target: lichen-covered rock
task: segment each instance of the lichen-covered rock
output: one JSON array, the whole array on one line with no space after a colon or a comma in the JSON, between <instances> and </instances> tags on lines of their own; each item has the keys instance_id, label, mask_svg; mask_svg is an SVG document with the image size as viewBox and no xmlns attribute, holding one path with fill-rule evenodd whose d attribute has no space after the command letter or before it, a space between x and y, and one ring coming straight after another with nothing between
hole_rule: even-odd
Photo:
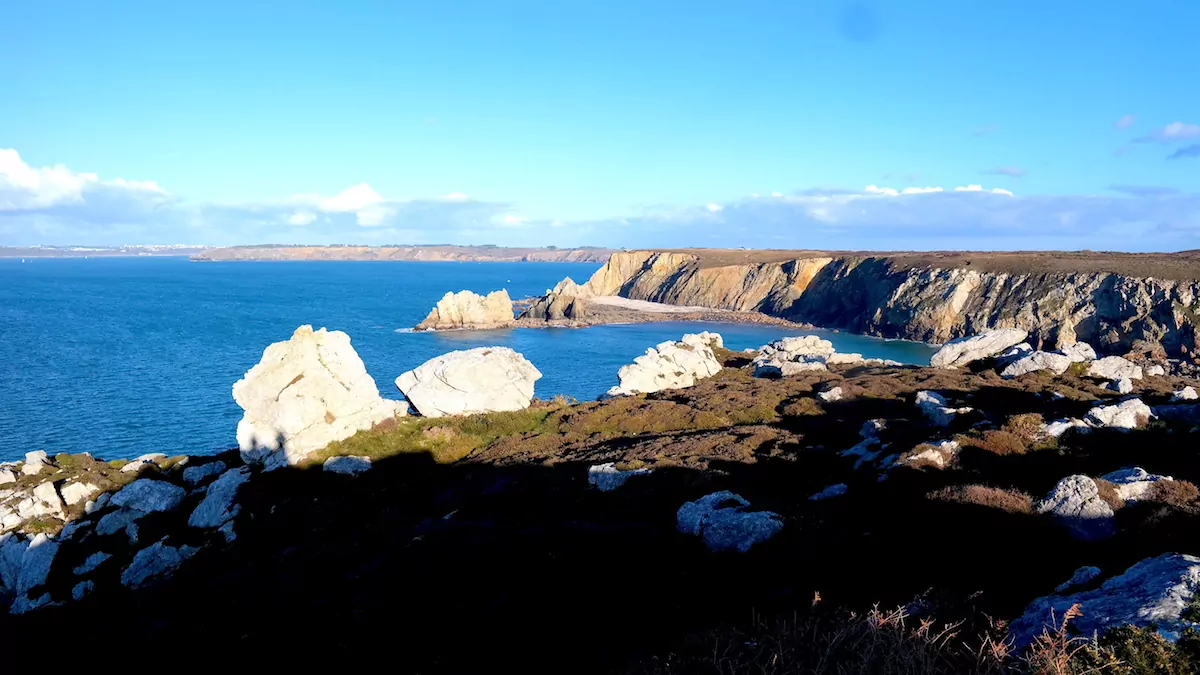
<instances>
[{"instance_id":1,"label":"lichen-covered rock","mask_svg":"<svg viewBox=\"0 0 1200 675\"><path fill-rule=\"evenodd\" d=\"M183 488L165 481L143 478L130 483L113 495L111 502L115 505L143 512L155 512L168 511L178 506L183 500L187 493Z\"/></svg>"},{"instance_id":2,"label":"lichen-covered rock","mask_svg":"<svg viewBox=\"0 0 1200 675\"><path fill-rule=\"evenodd\" d=\"M426 362L417 368L402 374L396 379L396 385L413 407L425 417L519 410L528 407L533 397L535 383L543 374L519 353L507 347L481 347L447 353Z\"/></svg>"},{"instance_id":3,"label":"lichen-covered rock","mask_svg":"<svg viewBox=\"0 0 1200 675\"><path fill-rule=\"evenodd\" d=\"M193 556L197 549L189 546L174 547L166 545L161 540L137 552L130 564L122 573L120 580L123 585L132 588L141 588L157 578L168 576L185 560Z\"/></svg>"},{"instance_id":4,"label":"lichen-covered rock","mask_svg":"<svg viewBox=\"0 0 1200 675\"><path fill-rule=\"evenodd\" d=\"M240 467L226 472L210 484L204 498L189 517L188 526L200 528L215 528L232 519L240 512L240 506L234 502L239 489L250 477L249 467Z\"/></svg>"},{"instance_id":5,"label":"lichen-covered rock","mask_svg":"<svg viewBox=\"0 0 1200 675\"><path fill-rule=\"evenodd\" d=\"M1086 372L1086 376L1109 380L1118 380L1124 378L1133 379L1142 379L1143 372L1141 367L1120 356L1108 356L1092 362Z\"/></svg>"},{"instance_id":6,"label":"lichen-covered rock","mask_svg":"<svg viewBox=\"0 0 1200 675\"><path fill-rule=\"evenodd\" d=\"M1139 399L1134 398L1115 405L1093 407L1087 414L1086 420L1091 426L1107 428L1128 429L1138 428L1146 424L1152 416L1152 410Z\"/></svg>"},{"instance_id":7,"label":"lichen-covered rock","mask_svg":"<svg viewBox=\"0 0 1200 675\"><path fill-rule=\"evenodd\" d=\"M746 552L754 545L769 540L784 528L779 514L765 511L746 511L750 504L747 500L729 491L721 491L684 504L677 512L677 529L683 533L701 537L708 548L713 551L731 551Z\"/></svg>"},{"instance_id":8,"label":"lichen-covered rock","mask_svg":"<svg viewBox=\"0 0 1200 675\"><path fill-rule=\"evenodd\" d=\"M606 397L656 392L664 390L690 387L697 381L716 374L722 367L708 344L666 341L657 345L635 359L633 363L621 367L618 373L619 383L606 393Z\"/></svg>"},{"instance_id":9,"label":"lichen-covered rock","mask_svg":"<svg viewBox=\"0 0 1200 675\"><path fill-rule=\"evenodd\" d=\"M328 458L322 465L322 469L327 472L345 475L356 475L367 472L371 469L372 463L369 457L363 456L355 456L343 455Z\"/></svg>"},{"instance_id":10,"label":"lichen-covered rock","mask_svg":"<svg viewBox=\"0 0 1200 675\"><path fill-rule=\"evenodd\" d=\"M272 344L264 352L261 360L233 386L233 398L245 412L238 425L237 438L244 462L264 464L269 468L304 462L313 452L405 412L405 406L401 402L382 399L374 381L351 345L349 336L339 331L313 330L310 325L299 327L289 340Z\"/></svg>"},{"instance_id":11,"label":"lichen-covered rock","mask_svg":"<svg viewBox=\"0 0 1200 675\"><path fill-rule=\"evenodd\" d=\"M1115 486L1118 496L1127 502L1135 502L1145 498L1149 493L1154 484L1161 481L1175 480L1169 476L1151 474L1139 467L1132 468L1122 469L1102 476L1102 478Z\"/></svg>"},{"instance_id":12,"label":"lichen-covered rock","mask_svg":"<svg viewBox=\"0 0 1200 675\"><path fill-rule=\"evenodd\" d=\"M514 325L513 303L506 290L493 291L484 297L468 290L456 293L447 292L425 319L416 326L414 330L450 330L459 329L484 330L508 327Z\"/></svg>"},{"instance_id":13,"label":"lichen-covered rock","mask_svg":"<svg viewBox=\"0 0 1200 675\"><path fill-rule=\"evenodd\" d=\"M954 408L950 406L942 395L931 391L919 391L916 395L915 404L933 423L939 426L949 426L958 415L971 412L974 408L966 407Z\"/></svg>"},{"instance_id":14,"label":"lichen-covered rock","mask_svg":"<svg viewBox=\"0 0 1200 675\"><path fill-rule=\"evenodd\" d=\"M1054 595L1038 598L1028 605L1023 615L1011 624L1010 631L1018 647L1028 644L1049 626L1051 631L1057 629L1051 623L1060 619L1071 606L1080 605L1081 614L1071 622L1070 627L1076 634L1087 637L1102 635L1110 629L1124 625L1143 627L1154 626L1162 637L1175 641L1186 628L1200 628L1189 608L1195 603L1200 582L1200 557L1176 553L1168 553L1140 561L1121 574L1105 581L1099 588L1068 595Z\"/></svg>"},{"instance_id":15,"label":"lichen-covered rock","mask_svg":"<svg viewBox=\"0 0 1200 675\"><path fill-rule=\"evenodd\" d=\"M1025 341L1028 336L1027 331L1015 328L1003 328L985 332L977 335L955 339L944 344L931 358L930 366L941 368L954 368L964 366L975 361L995 356Z\"/></svg>"},{"instance_id":16,"label":"lichen-covered rock","mask_svg":"<svg viewBox=\"0 0 1200 675\"><path fill-rule=\"evenodd\" d=\"M1040 351L1034 351L1008 364L1000 373L1002 377L1011 378L1030 373L1045 370L1049 370L1060 376L1073 364L1071 357L1062 354Z\"/></svg>"},{"instance_id":17,"label":"lichen-covered rock","mask_svg":"<svg viewBox=\"0 0 1200 675\"><path fill-rule=\"evenodd\" d=\"M1070 528L1073 535L1080 539L1091 540L1109 537L1115 532L1112 507L1100 497L1098 488L1094 480L1084 475L1074 475L1061 479L1046 497L1034 506L1038 513L1050 515Z\"/></svg>"},{"instance_id":18,"label":"lichen-covered rock","mask_svg":"<svg viewBox=\"0 0 1200 675\"><path fill-rule=\"evenodd\" d=\"M588 483L604 493L615 490L624 485L631 477L651 474L651 469L643 468L622 470L617 468L613 462L590 466L588 472Z\"/></svg>"}]
</instances>

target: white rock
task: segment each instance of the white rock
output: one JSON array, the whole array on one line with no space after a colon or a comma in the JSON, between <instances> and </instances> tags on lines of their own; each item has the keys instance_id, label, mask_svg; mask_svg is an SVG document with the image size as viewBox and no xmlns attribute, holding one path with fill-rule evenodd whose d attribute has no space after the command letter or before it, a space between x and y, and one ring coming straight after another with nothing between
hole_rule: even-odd
<instances>
[{"instance_id":1,"label":"white rock","mask_svg":"<svg viewBox=\"0 0 1200 675\"><path fill-rule=\"evenodd\" d=\"M1195 388L1191 386L1186 386L1181 389L1176 391L1172 395L1172 401L1183 401L1200 399L1200 394L1198 394Z\"/></svg>"},{"instance_id":2,"label":"white rock","mask_svg":"<svg viewBox=\"0 0 1200 675\"><path fill-rule=\"evenodd\" d=\"M681 342L695 346L706 346L712 349L724 348L723 338L720 334L715 332L704 331L697 334L686 334L681 338Z\"/></svg>"},{"instance_id":3,"label":"white rock","mask_svg":"<svg viewBox=\"0 0 1200 675\"><path fill-rule=\"evenodd\" d=\"M1108 384L1108 388L1121 394L1127 394L1132 392L1134 387L1132 381L1128 378L1120 378L1120 379L1112 381Z\"/></svg>"},{"instance_id":4,"label":"white rock","mask_svg":"<svg viewBox=\"0 0 1200 675\"><path fill-rule=\"evenodd\" d=\"M134 481L115 493L111 500L114 505L144 512L155 512L168 511L175 508L182 502L186 495L186 491L181 487L165 481L143 478Z\"/></svg>"},{"instance_id":5,"label":"white rock","mask_svg":"<svg viewBox=\"0 0 1200 675\"><path fill-rule=\"evenodd\" d=\"M1051 437L1058 438L1071 429L1076 429L1087 430L1091 428L1085 421L1074 418L1065 418L1043 424L1040 429L1040 435L1044 437Z\"/></svg>"},{"instance_id":6,"label":"white rock","mask_svg":"<svg viewBox=\"0 0 1200 675\"><path fill-rule=\"evenodd\" d=\"M481 347L447 353L430 360L413 370L401 374L396 380L396 386L419 413L426 417L520 410L528 407L534 394L534 384L543 374L520 354L507 347Z\"/></svg>"},{"instance_id":7,"label":"white rock","mask_svg":"<svg viewBox=\"0 0 1200 675\"><path fill-rule=\"evenodd\" d=\"M337 456L328 458L323 464L323 470L327 472L349 475L355 475L363 473L371 469L372 464L370 458L365 456Z\"/></svg>"},{"instance_id":8,"label":"white rock","mask_svg":"<svg viewBox=\"0 0 1200 675\"><path fill-rule=\"evenodd\" d=\"M795 361L806 360L815 358L823 360L835 354L836 350L831 342L814 335L806 335L781 338L761 347L759 351L763 359L775 358L781 361Z\"/></svg>"},{"instance_id":9,"label":"white rock","mask_svg":"<svg viewBox=\"0 0 1200 675\"><path fill-rule=\"evenodd\" d=\"M835 402L843 399L844 393L842 387L836 386L827 390L817 393L817 398L824 402Z\"/></svg>"},{"instance_id":10,"label":"white rock","mask_svg":"<svg viewBox=\"0 0 1200 675\"><path fill-rule=\"evenodd\" d=\"M1024 614L1010 625L1010 631L1019 647L1028 644L1053 621L1058 621L1071 606L1079 604L1082 614L1070 624L1076 634L1088 637L1102 635L1111 628L1123 625L1145 627L1153 625L1164 638L1174 641L1187 628L1200 628L1200 623L1190 620L1188 609L1195 600L1200 583L1200 557L1175 553L1168 553L1138 562L1123 573L1104 582L1099 588L1069 595L1054 595L1038 598L1028 605Z\"/></svg>"},{"instance_id":11,"label":"white rock","mask_svg":"<svg viewBox=\"0 0 1200 675\"><path fill-rule=\"evenodd\" d=\"M1073 364L1071 357L1050 352L1035 351L1014 361L1005 367L1000 373L1002 377L1009 378L1044 370L1049 370L1060 376Z\"/></svg>"},{"instance_id":12,"label":"white rock","mask_svg":"<svg viewBox=\"0 0 1200 675\"><path fill-rule=\"evenodd\" d=\"M809 500L818 501L827 499L845 494L849 487L843 483L838 483L827 487L809 497Z\"/></svg>"},{"instance_id":13,"label":"white rock","mask_svg":"<svg viewBox=\"0 0 1200 675\"><path fill-rule=\"evenodd\" d=\"M827 356L824 362L828 365L839 365L858 364L864 362L863 354L855 353L837 353Z\"/></svg>"},{"instance_id":14,"label":"white rock","mask_svg":"<svg viewBox=\"0 0 1200 675\"><path fill-rule=\"evenodd\" d=\"M1110 505L1100 497L1098 488L1094 480L1085 475L1074 475L1061 479L1046 497L1035 505L1037 513L1051 515L1068 526L1076 537L1087 540L1099 539L1114 535L1113 511Z\"/></svg>"},{"instance_id":15,"label":"white rock","mask_svg":"<svg viewBox=\"0 0 1200 675\"><path fill-rule=\"evenodd\" d=\"M423 321L417 326L415 330L446 330L463 329L484 330L508 327L514 324L513 303L506 290L493 291L486 296L482 296L471 291L465 290L457 293L447 292Z\"/></svg>"},{"instance_id":16,"label":"white rock","mask_svg":"<svg viewBox=\"0 0 1200 675\"><path fill-rule=\"evenodd\" d=\"M964 366L975 361L995 356L1014 346L1024 342L1028 335L1026 331L1013 328L1007 328L988 331L978 335L960 338L945 343L931 358L930 366L941 368L952 368Z\"/></svg>"},{"instance_id":17,"label":"white rock","mask_svg":"<svg viewBox=\"0 0 1200 675\"><path fill-rule=\"evenodd\" d=\"M240 506L234 502L239 488L250 478L250 470L247 466L236 469L229 470L217 479L209 486L205 497L190 515L188 522L189 526L203 528L215 528L232 519L240 512Z\"/></svg>"},{"instance_id":18,"label":"white rock","mask_svg":"<svg viewBox=\"0 0 1200 675\"><path fill-rule=\"evenodd\" d=\"M785 377L791 376L806 372L828 371L826 363L819 361L781 361L774 359L769 359L764 361L755 361L753 376L758 378Z\"/></svg>"},{"instance_id":19,"label":"white rock","mask_svg":"<svg viewBox=\"0 0 1200 675\"><path fill-rule=\"evenodd\" d=\"M782 519L777 514L764 511L744 511L750 504L745 499L729 491L721 491L684 504L677 512L677 529L682 533L701 537L708 548L714 551L731 551L746 552L755 544L767 541L778 533L783 527Z\"/></svg>"},{"instance_id":20,"label":"white rock","mask_svg":"<svg viewBox=\"0 0 1200 675\"><path fill-rule=\"evenodd\" d=\"M1134 379L1142 379L1143 373L1142 368L1120 356L1110 356L1093 361L1086 372L1086 376L1109 380L1115 380L1123 378Z\"/></svg>"},{"instance_id":21,"label":"white rock","mask_svg":"<svg viewBox=\"0 0 1200 675\"><path fill-rule=\"evenodd\" d=\"M154 468L158 468L158 462L162 460L166 459L167 455L163 453L148 453L140 456L131 460L119 470L124 473L140 473L148 469Z\"/></svg>"},{"instance_id":22,"label":"white rock","mask_svg":"<svg viewBox=\"0 0 1200 675\"><path fill-rule=\"evenodd\" d=\"M1115 471L1101 477L1114 485L1120 498L1128 502L1136 502L1146 497L1156 482L1175 480L1169 476L1150 474L1140 467L1134 467Z\"/></svg>"},{"instance_id":23,"label":"white rock","mask_svg":"<svg viewBox=\"0 0 1200 675\"><path fill-rule=\"evenodd\" d=\"M22 475L36 475L48 466L48 454L44 451L33 451L25 454L25 461L21 468Z\"/></svg>"},{"instance_id":24,"label":"white rock","mask_svg":"<svg viewBox=\"0 0 1200 675\"><path fill-rule=\"evenodd\" d=\"M1089 410L1086 420L1091 426L1108 428L1131 429L1144 425L1152 416L1152 410L1139 399L1134 398L1115 405L1095 407Z\"/></svg>"},{"instance_id":25,"label":"white rock","mask_svg":"<svg viewBox=\"0 0 1200 675\"><path fill-rule=\"evenodd\" d=\"M707 345L668 341L659 344L634 359L633 363L621 367L618 373L619 384L608 391L606 397L629 395L690 387L700 380L714 375L721 370L721 364Z\"/></svg>"},{"instance_id":26,"label":"white rock","mask_svg":"<svg viewBox=\"0 0 1200 675\"><path fill-rule=\"evenodd\" d=\"M89 594L94 591L95 583L89 580L85 580L75 585L72 589L72 598L77 601L81 600Z\"/></svg>"},{"instance_id":27,"label":"white rock","mask_svg":"<svg viewBox=\"0 0 1200 675\"><path fill-rule=\"evenodd\" d=\"M404 413L406 409L401 402L382 399L375 384L344 332L318 330L306 325L297 329L290 340L271 344L264 352L261 360L233 386L233 397L245 412L237 428L237 439L244 461L263 464L268 468L301 463L312 453L336 441Z\"/></svg>"},{"instance_id":28,"label":"white rock","mask_svg":"<svg viewBox=\"0 0 1200 675\"><path fill-rule=\"evenodd\" d=\"M225 472L228 466L222 461L218 460L213 462L187 467L183 472L182 477L185 483L192 486L197 485L209 478Z\"/></svg>"},{"instance_id":29,"label":"white rock","mask_svg":"<svg viewBox=\"0 0 1200 675\"><path fill-rule=\"evenodd\" d=\"M18 550L20 554L20 560L14 584L10 585L6 584L13 594L19 597L25 595L32 589L45 583L60 545L43 533L14 544L15 538L4 542L4 546L12 545L14 550L9 554L15 557Z\"/></svg>"},{"instance_id":30,"label":"white rock","mask_svg":"<svg viewBox=\"0 0 1200 675\"><path fill-rule=\"evenodd\" d=\"M939 426L949 426L957 415L970 412L974 409L969 407L953 408L948 406L945 398L936 392L926 391L919 391L916 395L915 404L933 423Z\"/></svg>"},{"instance_id":31,"label":"white rock","mask_svg":"<svg viewBox=\"0 0 1200 675\"><path fill-rule=\"evenodd\" d=\"M77 576L83 576L93 571L100 565L112 557L109 553L98 551L87 557L82 564L73 569L73 573Z\"/></svg>"},{"instance_id":32,"label":"white rock","mask_svg":"<svg viewBox=\"0 0 1200 675\"><path fill-rule=\"evenodd\" d=\"M619 470L614 463L604 463L588 467L588 483L604 493L615 490L622 486L628 479L635 476L651 474L651 469L643 468L628 470Z\"/></svg>"},{"instance_id":33,"label":"white rock","mask_svg":"<svg viewBox=\"0 0 1200 675\"><path fill-rule=\"evenodd\" d=\"M1092 566L1085 566L1077 569L1069 580L1060 585L1055 588L1055 593L1061 593L1068 590L1073 587L1079 586L1090 582L1101 574L1100 568Z\"/></svg>"},{"instance_id":34,"label":"white rock","mask_svg":"<svg viewBox=\"0 0 1200 675\"><path fill-rule=\"evenodd\" d=\"M27 497L17 503L17 512L20 517L25 520L50 516L62 518L64 514L64 506L52 482L48 481L40 484L33 489Z\"/></svg>"},{"instance_id":35,"label":"white rock","mask_svg":"<svg viewBox=\"0 0 1200 675\"><path fill-rule=\"evenodd\" d=\"M128 568L121 574L121 583L131 588L140 588L156 578L168 576L185 560L195 553L196 549L192 547L184 546L178 548L165 545L162 540L137 552Z\"/></svg>"},{"instance_id":36,"label":"white rock","mask_svg":"<svg viewBox=\"0 0 1200 675\"><path fill-rule=\"evenodd\" d=\"M1145 375L1149 377L1162 376L1166 374L1165 368L1159 364L1153 364L1146 367L1144 370Z\"/></svg>"},{"instance_id":37,"label":"white rock","mask_svg":"<svg viewBox=\"0 0 1200 675\"><path fill-rule=\"evenodd\" d=\"M850 448L839 453L841 457L856 458L854 469L859 469L862 465L870 463L877 459L881 452L880 441L877 437L866 437L861 442Z\"/></svg>"},{"instance_id":38,"label":"white rock","mask_svg":"<svg viewBox=\"0 0 1200 675\"><path fill-rule=\"evenodd\" d=\"M16 476L10 469L6 468L0 468L0 485L12 483L16 481Z\"/></svg>"},{"instance_id":39,"label":"white rock","mask_svg":"<svg viewBox=\"0 0 1200 675\"><path fill-rule=\"evenodd\" d=\"M929 463L943 469L954 461L960 449L959 443L953 440L942 440L926 443L929 447L921 452L904 456L898 463L902 465L917 465Z\"/></svg>"},{"instance_id":40,"label":"white rock","mask_svg":"<svg viewBox=\"0 0 1200 675\"><path fill-rule=\"evenodd\" d=\"M1070 346L1060 350L1062 354L1066 355L1073 362L1089 362L1097 359L1097 353L1090 344L1082 342L1078 342Z\"/></svg>"},{"instance_id":41,"label":"white rock","mask_svg":"<svg viewBox=\"0 0 1200 675\"><path fill-rule=\"evenodd\" d=\"M69 482L64 485L61 490L62 499L68 505L74 505L89 498L100 490L99 486L93 484L81 482Z\"/></svg>"}]
</instances>

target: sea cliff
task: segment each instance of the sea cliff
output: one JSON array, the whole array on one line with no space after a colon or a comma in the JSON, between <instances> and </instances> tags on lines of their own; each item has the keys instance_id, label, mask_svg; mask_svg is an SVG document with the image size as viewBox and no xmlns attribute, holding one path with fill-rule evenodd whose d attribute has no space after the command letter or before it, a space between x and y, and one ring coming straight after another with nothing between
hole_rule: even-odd
<instances>
[{"instance_id":1,"label":"sea cliff","mask_svg":"<svg viewBox=\"0 0 1200 675\"><path fill-rule=\"evenodd\" d=\"M300 260L386 261L469 261L510 262L604 262L612 251L607 249L588 247L566 249L550 248L519 248L511 247L433 245L429 246L243 246L213 249L191 256L194 261L267 261Z\"/></svg>"},{"instance_id":2,"label":"sea cliff","mask_svg":"<svg viewBox=\"0 0 1200 675\"><path fill-rule=\"evenodd\" d=\"M1029 332L1029 342L1036 348L1059 348L1086 341L1105 353L1139 352L1154 357L1191 355L1195 353L1200 267L1192 254L881 254L800 252L793 258L786 252L618 251L583 287L584 295L615 295L649 301L743 311L756 311L797 322L882 337L910 339L936 343L996 328L1019 328Z\"/></svg>"}]
</instances>

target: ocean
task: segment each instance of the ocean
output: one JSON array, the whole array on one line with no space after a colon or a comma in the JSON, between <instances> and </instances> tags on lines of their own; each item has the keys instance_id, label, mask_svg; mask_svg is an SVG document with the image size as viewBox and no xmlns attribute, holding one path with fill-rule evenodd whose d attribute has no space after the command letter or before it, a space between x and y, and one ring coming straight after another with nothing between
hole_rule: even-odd
<instances>
[{"instance_id":1,"label":"ocean","mask_svg":"<svg viewBox=\"0 0 1200 675\"><path fill-rule=\"evenodd\" d=\"M87 452L106 459L130 457L145 453L208 454L234 447L234 430L242 412L231 397L231 385L259 360L267 344L286 339L301 324L346 331L385 398L402 398L393 383L399 374L445 352L481 346L504 345L521 352L543 372L535 394L544 399L560 394L591 401L617 382L617 369L656 343L702 329L720 332L731 349L753 348L785 335L816 333L833 341L838 350L925 365L933 350L922 344L762 325L675 322L552 329L517 329L477 332L408 333L446 292L467 289L482 293L505 287L514 299L543 293L566 275L583 283L600 265L579 263L267 262L196 263L172 257L0 260L0 347L6 357L0 375L0 461L18 459L28 451Z\"/></svg>"}]
</instances>

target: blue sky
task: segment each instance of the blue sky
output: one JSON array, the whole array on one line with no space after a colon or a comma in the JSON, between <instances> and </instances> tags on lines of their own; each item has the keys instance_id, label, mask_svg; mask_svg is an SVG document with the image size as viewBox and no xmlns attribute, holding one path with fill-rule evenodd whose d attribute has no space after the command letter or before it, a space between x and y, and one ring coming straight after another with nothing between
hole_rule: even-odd
<instances>
[{"instance_id":1,"label":"blue sky","mask_svg":"<svg viewBox=\"0 0 1200 675\"><path fill-rule=\"evenodd\" d=\"M1174 250L1200 247L1200 39L1200 3L1075 1L549 2L76 2L0 3L0 243L290 243L359 242L831 248L1084 248Z\"/></svg>"}]
</instances>

